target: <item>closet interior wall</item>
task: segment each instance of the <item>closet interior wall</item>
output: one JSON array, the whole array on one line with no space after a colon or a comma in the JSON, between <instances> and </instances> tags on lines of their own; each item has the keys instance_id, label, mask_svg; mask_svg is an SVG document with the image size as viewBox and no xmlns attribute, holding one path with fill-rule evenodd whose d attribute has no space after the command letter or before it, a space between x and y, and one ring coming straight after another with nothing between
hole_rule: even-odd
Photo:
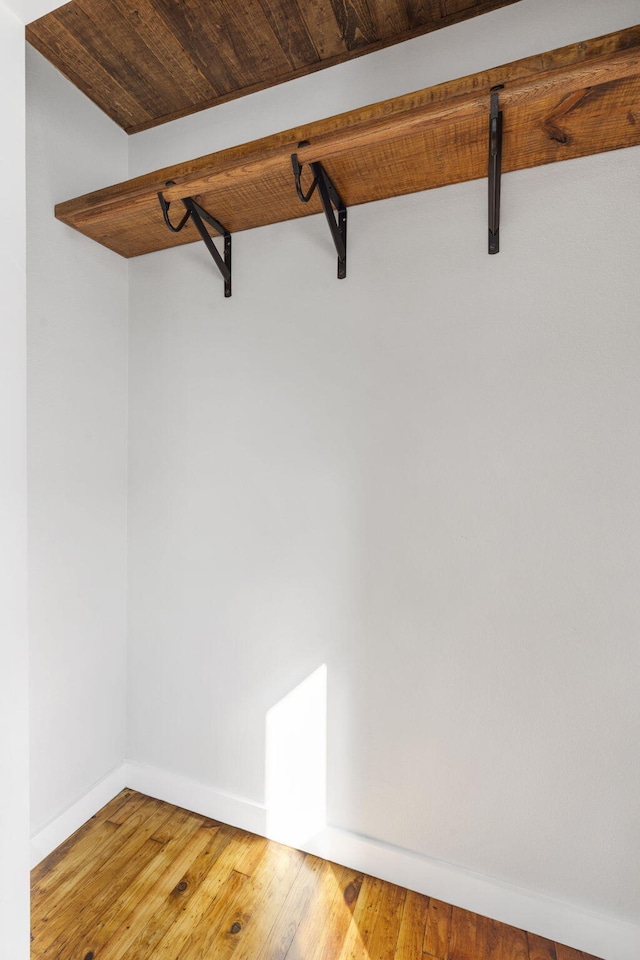
<instances>
[{"instance_id":1,"label":"closet interior wall","mask_svg":"<svg viewBox=\"0 0 640 960\"><path fill-rule=\"evenodd\" d=\"M28 818L29 800L28 751L27 558L26 502L26 317L25 244L24 48L23 26L0 1L0 83L4 142L0 154L0 179L12 188L2 193L5 228L0 236L0 521L0 759L3 786L0 807L0 924L3 952L16 960L27 960L29 955Z\"/></svg>"},{"instance_id":2,"label":"closet interior wall","mask_svg":"<svg viewBox=\"0 0 640 960\"><path fill-rule=\"evenodd\" d=\"M640 451L634 413L639 401L635 191L639 151L633 149L508 175L503 182L502 253L486 255L486 180L350 209L349 277L337 282L333 248L322 216L242 233L234 237L234 296L228 302L201 243L131 260L129 613L130 645L129 756L252 804L265 802L272 746L266 731L268 712L324 663L328 679L328 818L331 824L637 923L638 867L628 812L640 798L636 764L639 707L631 679L639 666L635 639L640 613L636 585ZM131 138L130 177L356 106L636 23L637 4L574 4L524 1L486 17Z\"/></svg>"},{"instance_id":3,"label":"closet interior wall","mask_svg":"<svg viewBox=\"0 0 640 960\"><path fill-rule=\"evenodd\" d=\"M336 282L334 252L322 217L250 231L234 239L234 297L227 302L200 243L126 262L52 219L55 202L185 159L638 22L636 0L569 2L523 0L493 14L127 139L32 50L29 54L29 331L32 773L34 830L57 815L125 758L259 810L267 799L269 711L325 664L328 684L327 815L331 824L638 924L638 829L628 813L640 804L637 677L640 612L636 581L640 482L637 257L637 148L512 174L503 180L502 252L486 255L486 181L478 181L350 210L349 278Z\"/></svg>"},{"instance_id":4,"label":"closet interior wall","mask_svg":"<svg viewBox=\"0 0 640 960\"><path fill-rule=\"evenodd\" d=\"M110 180L127 176L127 136L29 46L27 50L28 236L28 378L29 606L31 695L31 821L34 834L60 814L124 759L126 703L126 562L128 303L128 266L124 260L66 230L51 216L55 202L71 190L88 189L100 178Z\"/></svg>"}]
</instances>

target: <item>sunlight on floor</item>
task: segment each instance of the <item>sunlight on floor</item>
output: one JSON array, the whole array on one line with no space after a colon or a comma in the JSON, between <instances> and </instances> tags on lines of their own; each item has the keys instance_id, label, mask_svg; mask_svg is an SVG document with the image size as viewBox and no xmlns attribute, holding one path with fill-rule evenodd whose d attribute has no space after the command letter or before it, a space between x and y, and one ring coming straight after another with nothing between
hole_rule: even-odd
<instances>
[{"instance_id":1,"label":"sunlight on floor","mask_svg":"<svg viewBox=\"0 0 640 960\"><path fill-rule=\"evenodd\" d=\"M267 834L270 838L298 847L325 827L326 820L326 771L327 667L323 664L266 713L266 778Z\"/></svg>"}]
</instances>

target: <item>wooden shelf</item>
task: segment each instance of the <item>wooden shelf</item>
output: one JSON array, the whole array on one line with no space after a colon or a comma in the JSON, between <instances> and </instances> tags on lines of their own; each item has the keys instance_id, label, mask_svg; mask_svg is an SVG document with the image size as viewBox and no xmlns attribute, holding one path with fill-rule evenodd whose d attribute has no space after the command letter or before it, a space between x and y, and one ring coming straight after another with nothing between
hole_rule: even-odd
<instances>
[{"instance_id":1,"label":"wooden shelf","mask_svg":"<svg viewBox=\"0 0 640 960\"><path fill-rule=\"evenodd\" d=\"M515 170L640 144L640 25L616 33L563 48L317 122L155 172L57 205L56 217L123 256L132 257L200 239L191 222L180 234L172 234L164 223L156 193L161 190L170 202L192 196L232 233L322 211L317 196L307 205L300 203L294 187L290 156L295 151L302 162L321 161L348 207L354 205L487 176L488 124L491 88L501 85L500 106L503 112L503 172ZM297 149L300 141L308 141L310 145Z\"/></svg>"}]
</instances>

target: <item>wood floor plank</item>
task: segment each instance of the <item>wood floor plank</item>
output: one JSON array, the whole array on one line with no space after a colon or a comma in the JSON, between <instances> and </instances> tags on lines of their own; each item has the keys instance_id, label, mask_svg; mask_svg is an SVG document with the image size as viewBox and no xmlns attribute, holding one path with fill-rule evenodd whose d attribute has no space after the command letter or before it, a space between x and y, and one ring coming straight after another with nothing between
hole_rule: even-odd
<instances>
[{"instance_id":1,"label":"wood floor plank","mask_svg":"<svg viewBox=\"0 0 640 960\"><path fill-rule=\"evenodd\" d=\"M310 855L157 800L125 790L53 854L47 869L34 870L32 960L210 960L599 960L582 951L553 942Z\"/></svg>"},{"instance_id":2,"label":"wood floor plank","mask_svg":"<svg viewBox=\"0 0 640 960\"><path fill-rule=\"evenodd\" d=\"M476 945L476 927L478 916L466 910L454 906L452 911L450 940L449 947L449 960L477 960Z\"/></svg>"},{"instance_id":3,"label":"wood floor plank","mask_svg":"<svg viewBox=\"0 0 640 960\"><path fill-rule=\"evenodd\" d=\"M149 920L147 927L132 944L131 952L140 960L149 955L157 948L168 955L181 953L182 946L190 931L198 926L212 903L223 889L226 898L228 880L234 872L248 879L266 848L266 840L230 827L221 826L211 844L204 848Z\"/></svg>"},{"instance_id":4,"label":"wood floor plank","mask_svg":"<svg viewBox=\"0 0 640 960\"><path fill-rule=\"evenodd\" d=\"M372 956L371 945L374 940L379 911L383 904L385 882L365 875L353 915L353 919L349 927L340 956L340 960L371 960Z\"/></svg>"},{"instance_id":5,"label":"wood floor plank","mask_svg":"<svg viewBox=\"0 0 640 960\"><path fill-rule=\"evenodd\" d=\"M218 836L219 830L209 830L210 836L205 846L201 848L198 842L194 846L195 857L191 863L185 863L186 868L180 878L170 890L165 886L165 896L161 899L145 925L128 947L128 954L138 960L156 956L161 945L172 932L195 898L198 881L202 882L218 859L216 852L225 841ZM223 871L224 878L228 878L228 871ZM226 842L224 850L229 848Z\"/></svg>"},{"instance_id":6,"label":"wood floor plank","mask_svg":"<svg viewBox=\"0 0 640 960\"><path fill-rule=\"evenodd\" d=\"M226 956L233 956L233 960L253 960L278 916L297 877L304 861L304 853L278 844L268 847L265 855L258 866L247 888L245 897L235 913L226 939L233 948L228 954L221 954L221 960Z\"/></svg>"},{"instance_id":7,"label":"wood floor plank","mask_svg":"<svg viewBox=\"0 0 640 960\"><path fill-rule=\"evenodd\" d=\"M286 956L287 960L306 960L315 950L325 928L326 919L332 908L340 880L336 875L333 864L323 860L315 875L315 887L313 894L298 924L294 935L291 939Z\"/></svg>"},{"instance_id":8,"label":"wood floor plank","mask_svg":"<svg viewBox=\"0 0 640 960\"><path fill-rule=\"evenodd\" d=\"M265 838L241 830L235 829L233 838L233 842L237 851L236 858L233 867L235 871L250 877L254 875L268 849L269 843Z\"/></svg>"},{"instance_id":9,"label":"wood floor plank","mask_svg":"<svg viewBox=\"0 0 640 960\"><path fill-rule=\"evenodd\" d=\"M437 960L447 960L448 956L452 909L451 905L441 902L431 897L429 904L428 916L423 947L423 952Z\"/></svg>"},{"instance_id":10,"label":"wood floor plank","mask_svg":"<svg viewBox=\"0 0 640 960\"><path fill-rule=\"evenodd\" d=\"M74 870L62 883L37 896L35 909L32 913L32 935L37 936L42 949L57 937L65 918L61 914L61 907L68 911L79 908L79 903L89 903L108 875L118 871L121 865L129 858L154 834L170 814L160 802L148 800L121 825L113 828L116 832L112 834L110 844L103 843L98 855L77 861L74 857Z\"/></svg>"},{"instance_id":11,"label":"wood floor plank","mask_svg":"<svg viewBox=\"0 0 640 960\"><path fill-rule=\"evenodd\" d=\"M326 897L314 897L309 917L311 922L307 924L306 934L308 943L303 946L302 955L307 960L326 960L330 957L339 957L350 926L353 921L353 914L362 885L363 877L344 867L330 863L328 871L323 875L326 888Z\"/></svg>"},{"instance_id":12,"label":"wood floor plank","mask_svg":"<svg viewBox=\"0 0 640 960\"><path fill-rule=\"evenodd\" d=\"M423 951L426 930L429 913L429 898L413 891L407 891L397 947L397 954L398 960L411 960L411 958L419 958Z\"/></svg>"},{"instance_id":13,"label":"wood floor plank","mask_svg":"<svg viewBox=\"0 0 640 960\"><path fill-rule=\"evenodd\" d=\"M77 830L62 844L31 871L31 882L32 896L39 898L50 888L56 888L74 872L77 863L98 854L101 846L100 836L104 836L104 843L109 843L115 829L119 826L149 798L131 791L122 791L93 817Z\"/></svg>"},{"instance_id":14,"label":"wood floor plank","mask_svg":"<svg viewBox=\"0 0 640 960\"><path fill-rule=\"evenodd\" d=\"M383 882L365 875L360 892L340 955L340 960L370 960L370 955L368 947L374 932L379 906L382 898Z\"/></svg>"},{"instance_id":15,"label":"wood floor plank","mask_svg":"<svg viewBox=\"0 0 640 960\"><path fill-rule=\"evenodd\" d=\"M228 918L242 892L250 881L246 875L233 870L226 877L224 883L224 894L213 898L206 906L200 921L181 931L181 941L179 945L179 952L170 953L175 931L161 947L161 957L179 956L180 960L202 960L203 957L216 956L211 946L224 928L229 928L230 924Z\"/></svg>"},{"instance_id":16,"label":"wood floor plank","mask_svg":"<svg viewBox=\"0 0 640 960\"><path fill-rule=\"evenodd\" d=\"M185 830L189 831L187 837L181 835L176 842L176 850L174 856L167 856L164 862L156 866L154 876L150 878L143 895L136 904L122 902L123 912L129 906L129 915L116 925L112 923L107 931L103 931L101 947L99 955L107 960L124 960L135 955L129 950L132 943L147 924L157 908L179 881L184 872L210 840L211 827L205 826L196 826L194 832L193 825L185 825ZM164 846L169 850L171 843L170 839ZM97 950L90 947L91 951L96 954Z\"/></svg>"},{"instance_id":17,"label":"wood floor plank","mask_svg":"<svg viewBox=\"0 0 640 960\"><path fill-rule=\"evenodd\" d=\"M81 894L64 906L67 923L60 927L55 941L47 947L38 939L39 957L58 956L63 951L73 957L73 951L79 951L89 942L102 942L110 936L109 929L128 916L146 890L150 878L161 863L166 861L167 853L165 848L168 835L178 839L185 833L194 829L192 819L184 812L163 803L155 824L149 823L142 838L144 842L135 850L124 864L118 859L111 863L111 870L103 869L86 885Z\"/></svg>"},{"instance_id":18,"label":"wood floor plank","mask_svg":"<svg viewBox=\"0 0 640 960\"><path fill-rule=\"evenodd\" d=\"M396 949L399 937L401 922L407 893L406 889L395 885L383 882L374 929L367 943L367 948L370 960L393 960L396 954Z\"/></svg>"},{"instance_id":19,"label":"wood floor plank","mask_svg":"<svg viewBox=\"0 0 640 960\"><path fill-rule=\"evenodd\" d=\"M529 960L529 949L526 932L506 925L505 924L503 934L503 960Z\"/></svg>"},{"instance_id":20,"label":"wood floor plank","mask_svg":"<svg viewBox=\"0 0 640 960\"><path fill-rule=\"evenodd\" d=\"M36 934L43 960L55 960L65 953L70 957L84 950L82 957L97 943L101 945L108 939L110 929L130 915L135 904L136 890L147 890L151 876L156 875L174 859L176 847L186 841L200 826L201 820L183 811L170 808L168 817L167 809L161 804L156 817L149 818L140 833L120 848L115 856L94 876L88 879L84 888L65 904L65 909L74 916L74 924L56 922L48 925L45 933ZM118 911L118 918L114 924L113 913ZM165 855L157 859L164 849Z\"/></svg>"},{"instance_id":21,"label":"wood floor plank","mask_svg":"<svg viewBox=\"0 0 640 960\"><path fill-rule=\"evenodd\" d=\"M49 891L58 889L75 871L75 864L85 862L88 857L96 858L102 849L109 844L119 825L106 821L93 823L89 821L65 841L65 849L58 848L36 866L31 874L31 897L40 909L42 899Z\"/></svg>"},{"instance_id":22,"label":"wood floor plank","mask_svg":"<svg viewBox=\"0 0 640 960\"><path fill-rule=\"evenodd\" d=\"M145 795L133 790L129 788L125 788L109 803L102 808L96 815L97 820L105 820L118 825L122 825L129 817L134 810L139 808L142 804L150 799Z\"/></svg>"},{"instance_id":23,"label":"wood floor plank","mask_svg":"<svg viewBox=\"0 0 640 960\"><path fill-rule=\"evenodd\" d=\"M255 960L285 960L300 924L316 895L320 884L320 875L325 866L325 861L308 854L303 862L295 884L291 888L283 906L257 955Z\"/></svg>"},{"instance_id":24,"label":"wood floor plank","mask_svg":"<svg viewBox=\"0 0 640 960\"><path fill-rule=\"evenodd\" d=\"M305 855L275 843L268 847L263 858L257 866L252 876L233 870L220 895L215 898L199 923L194 927L180 948L179 960L199 960L210 957L219 960L228 960L242 946L242 950L237 956L244 955L244 950L253 958L284 903L302 863ZM163 955L174 957L175 953L166 953L163 943Z\"/></svg>"},{"instance_id":25,"label":"wood floor plank","mask_svg":"<svg viewBox=\"0 0 640 960\"><path fill-rule=\"evenodd\" d=\"M557 960L584 960L584 956L582 952L576 949L561 944L555 943Z\"/></svg>"},{"instance_id":26,"label":"wood floor plank","mask_svg":"<svg viewBox=\"0 0 640 960\"><path fill-rule=\"evenodd\" d=\"M555 946L553 942L528 932L527 936L529 945L529 954L530 960L557 960Z\"/></svg>"},{"instance_id":27,"label":"wood floor plank","mask_svg":"<svg viewBox=\"0 0 640 960\"><path fill-rule=\"evenodd\" d=\"M486 957L486 960L503 960L503 925L496 921L483 916L478 916L476 922L476 950L479 956Z\"/></svg>"}]
</instances>

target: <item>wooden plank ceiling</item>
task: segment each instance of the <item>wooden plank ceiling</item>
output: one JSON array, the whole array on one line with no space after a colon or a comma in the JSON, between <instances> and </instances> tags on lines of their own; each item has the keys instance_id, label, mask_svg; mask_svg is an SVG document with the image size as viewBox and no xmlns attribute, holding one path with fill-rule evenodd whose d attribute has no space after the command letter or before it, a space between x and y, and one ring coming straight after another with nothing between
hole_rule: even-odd
<instances>
[{"instance_id":1,"label":"wooden plank ceiling","mask_svg":"<svg viewBox=\"0 0 640 960\"><path fill-rule=\"evenodd\" d=\"M303 162L321 161L348 206L487 176L489 90L499 84L503 123L503 172L640 144L640 30L637 26L304 126L140 177L58 205L56 217L127 258L199 239L191 222L180 234L172 234L164 224L156 193L161 190L175 206L171 214L177 219L182 209L179 199L191 196L232 232L320 212L317 196L305 206L296 198L290 156L295 150ZM299 141L310 143L298 149Z\"/></svg>"},{"instance_id":2,"label":"wooden plank ceiling","mask_svg":"<svg viewBox=\"0 0 640 960\"><path fill-rule=\"evenodd\" d=\"M128 133L133 133L425 33L508 5L518 0L73 0L27 26L27 40Z\"/></svg>"}]
</instances>

